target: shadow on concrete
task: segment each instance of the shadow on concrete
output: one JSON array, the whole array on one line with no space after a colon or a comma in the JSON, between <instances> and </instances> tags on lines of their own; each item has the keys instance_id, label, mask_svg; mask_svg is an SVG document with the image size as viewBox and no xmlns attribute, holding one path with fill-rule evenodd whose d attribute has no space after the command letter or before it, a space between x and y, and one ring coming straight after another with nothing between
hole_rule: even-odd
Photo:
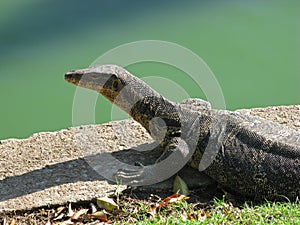
<instances>
[{"instance_id":1,"label":"shadow on concrete","mask_svg":"<svg viewBox=\"0 0 300 225\"><path fill-rule=\"evenodd\" d=\"M98 154L85 157L67 161L47 166L41 169L39 169L20 175L6 178L0 181L0 201L3 201L32 193L44 190L51 187L58 186L63 184L89 181L106 180L101 176L87 163L95 158L102 158ZM112 153L113 156L121 162L133 165L137 162L139 162L145 165L153 164L157 158L162 154L161 149L157 148L150 151L137 151L136 149L140 147L144 149L146 145L153 145L151 144L143 144L132 149L128 149Z\"/></svg>"}]
</instances>

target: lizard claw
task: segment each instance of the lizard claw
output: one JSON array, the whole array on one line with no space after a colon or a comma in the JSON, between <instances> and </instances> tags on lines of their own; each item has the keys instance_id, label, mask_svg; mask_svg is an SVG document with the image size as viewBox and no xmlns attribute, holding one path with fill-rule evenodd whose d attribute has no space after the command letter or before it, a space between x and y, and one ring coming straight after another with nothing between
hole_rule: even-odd
<instances>
[{"instance_id":1,"label":"lizard claw","mask_svg":"<svg viewBox=\"0 0 300 225\"><path fill-rule=\"evenodd\" d=\"M122 169L118 170L116 174L115 175L116 178L122 182L122 184L126 184L128 185L133 184L139 182L143 182L144 176L145 176L144 171L144 166L140 163L138 163L138 167L137 165L134 169Z\"/></svg>"},{"instance_id":2,"label":"lizard claw","mask_svg":"<svg viewBox=\"0 0 300 225\"><path fill-rule=\"evenodd\" d=\"M190 151L188 146L184 140L180 139L174 138L171 144L166 148L166 152L161 156L155 164L144 166L137 162L138 166L132 166L120 169L116 172L114 176L124 184L128 185L137 186L143 186L158 183L167 179L173 175L181 169L186 163L190 157L189 156L192 152Z\"/></svg>"}]
</instances>

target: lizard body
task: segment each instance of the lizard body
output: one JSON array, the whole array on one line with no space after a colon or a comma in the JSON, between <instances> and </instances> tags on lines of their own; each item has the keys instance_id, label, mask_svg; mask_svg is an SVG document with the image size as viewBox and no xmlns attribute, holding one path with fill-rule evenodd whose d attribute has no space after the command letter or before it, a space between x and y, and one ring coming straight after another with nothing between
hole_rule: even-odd
<instances>
[{"instance_id":1,"label":"lizard body","mask_svg":"<svg viewBox=\"0 0 300 225\"><path fill-rule=\"evenodd\" d=\"M124 110L145 128L149 132L153 139L159 142L166 150L161 159L168 158L171 153L178 152L177 158L171 158L169 162L170 168L160 167L160 163L145 169L144 177L128 176L128 171L120 176L130 180L143 179L148 176L158 176L164 170L174 170L173 175L187 163L192 167L198 169L216 181L225 188L244 196L259 199L275 199L279 196L285 196L291 199L296 199L300 194L300 133L285 126L257 117L224 110L214 110L210 108L210 104L200 99L190 99L181 103L172 102L162 96L145 83L122 68L114 65L102 65L80 70L71 71L64 76L67 81L76 85L97 91Z\"/></svg>"}]
</instances>

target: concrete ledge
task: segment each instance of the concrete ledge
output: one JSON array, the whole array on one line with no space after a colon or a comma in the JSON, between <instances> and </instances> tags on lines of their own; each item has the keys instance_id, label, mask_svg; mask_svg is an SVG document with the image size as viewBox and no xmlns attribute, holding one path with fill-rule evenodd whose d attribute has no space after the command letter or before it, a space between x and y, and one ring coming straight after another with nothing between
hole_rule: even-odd
<instances>
[{"instance_id":1,"label":"concrete ledge","mask_svg":"<svg viewBox=\"0 0 300 225\"><path fill-rule=\"evenodd\" d=\"M140 125L132 120L123 120L100 125L91 125L71 128L54 132L45 132L37 133L26 139L10 139L0 141L0 211L23 210L49 205L63 204L69 202L88 201L96 197L106 195L114 192L118 188L122 190L127 187L121 185L117 187L116 185L108 182L100 175L93 170L89 163L96 153L91 147L82 148L82 144L91 141L97 144L97 150L108 152L119 151L116 155L132 163L137 159L131 156L130 150L135 147L143 144L152 142L151 138ZM242 113L260 116L288 126L296 130L300 130L300 105L296 106L284 106L238 110ZM155 155L140 155L136 158L142 157L146 157L150 164L155 159ZM86 137L81 135L84 130Z\"/></svg>"}]
</instances>

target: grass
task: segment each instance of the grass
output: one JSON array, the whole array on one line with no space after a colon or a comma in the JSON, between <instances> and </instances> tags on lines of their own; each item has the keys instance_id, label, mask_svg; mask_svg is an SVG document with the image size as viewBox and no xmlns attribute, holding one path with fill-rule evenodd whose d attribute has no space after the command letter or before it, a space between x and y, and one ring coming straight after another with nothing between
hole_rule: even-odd
<instances>
[{"instance_id":1,"label":"grass","mask_svg":"<svg viewBox=\"0 0 300 225\"><path fill-rule=\"evenodd\" d=\"M229 202L215 199L213 205L208 209L199 209L195 203L180 202L180 203L171 206L167 209L161 210L155 217L143 216L139 215L139 220L136 221L137 224L145 225L156 224L208 224L300 224L300 203L279 203L267 202L261 205L250 206L246 203L240 207L234 206ZM121 222L128 223L127 219ZM131 216L134 217L133 213Z\"/></svg>"},{"instance_id":2,"label":"grass","mask_svg":"<svg viewBox=\"0 0 300 225\"><path fill-rule=\"evenodd\" d=\"M224 198L220 199L215 198L209 202L189 202L184 200L164 205L164 207L156 207L163 201L159 196L153 195L144 200L135 198L127 195L120 195L116 200L119 207L113 211L107 212L107 223L112 224L138 224L142 225L159 224L251 224L300 224L300 202L270 202L266 201L260 204L246 201L238 205ZM13 219L18 224L49 224L70 224L62 222L69 220L66 215L68 206L65 206L64 217L58 220L54 220L54 215L60 207L56 207L46 208L23 212L13 212L0 215L0 224L12 224ZM91 212L88 213L75 220L71 220L76 224L98 224L101 220L98 218L91 217ZM72 204L72 209L77 212L81 209L86 209L90 208L89 203Z\"/></svg>"},{"instance_id":3,"label":"grass","mask_svg":"<svg viewBox=\"0 0 300 225\"><path fill-rule=\"evenodd\" d=\"M215 201L214 205L210 212L211 218L206 222L210 223L211 222L215 224L267 224L292 224L299 223L300 214L300 205L295 203L282 203L266 202L260 205L254 205L250 206L246 203L241 207L235 207L231 204L227 203L223 200L218 200L220 201Z\"/></svg>"}]
</instances>

